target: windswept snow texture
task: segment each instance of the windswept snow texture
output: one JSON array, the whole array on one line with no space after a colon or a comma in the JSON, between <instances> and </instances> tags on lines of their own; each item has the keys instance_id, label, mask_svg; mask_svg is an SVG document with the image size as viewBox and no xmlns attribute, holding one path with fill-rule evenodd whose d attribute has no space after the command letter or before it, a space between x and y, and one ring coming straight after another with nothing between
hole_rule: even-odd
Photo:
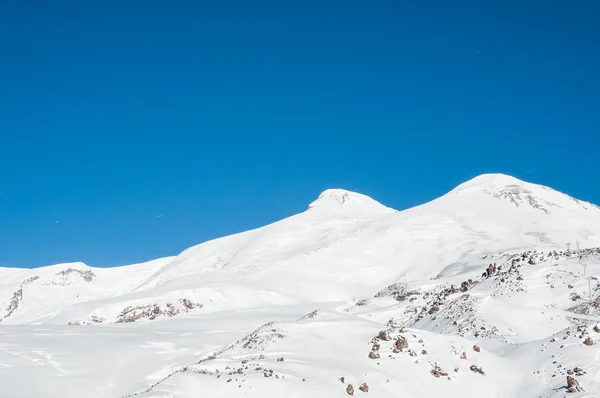
<instances>
[{"instance_id":1,"label":"windswept snow texture","mask_svg":"<svg viewBox=\"0 0 600 398\"><path fill-rule=\"evenodd\" d=\"M600 397L600 214L600 208L548 188L500 174L478 176L432 202L399 212L361 194L336 189L324 191L304 212L258 229L200 244L173 257L111 269L93 268L79 262L34 269L0 269L0 397L122 398L127 397L333 397L356 396L421 398L438 397Z\"/></svg>"}]
</instances>

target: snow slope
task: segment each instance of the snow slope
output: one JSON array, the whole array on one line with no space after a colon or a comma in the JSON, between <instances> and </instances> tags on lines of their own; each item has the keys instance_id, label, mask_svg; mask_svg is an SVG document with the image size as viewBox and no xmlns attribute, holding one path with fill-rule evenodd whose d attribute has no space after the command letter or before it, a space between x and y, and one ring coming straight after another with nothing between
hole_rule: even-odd
<instances>
[{"instance_id":1,"label":"snow slope","mask_svg":"<svg viewBox=\"0 0 600 398\"><path fill-rule=\"evenodd\" d=\"M361 194L337 189L324 191L304 212L264 227L197 245L174 257L110 269L93 268L81 263L55 265L36 269L0 269L0 397L190 397L202 394L214 397L257 396L327 397L347 395L348 383L353 385L354 395L422 397L441 395L466 397L564 397L567 371L571 372L585 390L570 396L600 396L600 334L593 329L600 317L600 300L591 303L581 261L587 264L587 275L600 276L600 208L556 191L500 174L475 177L434 201L399 212ZM500 267L490 278L482 279L481 274L491 262ZM592 278L592 301L597 300L600 283ZM408 346L394 352L394 343L405 339ZM373 339L382 331L387 331L391 341ZM457 288L471 278L466 293ZM358 389L364 382L370 387L367 393ZM589 335L594 345L582 344Z\"/></svg>"}]
</instances>

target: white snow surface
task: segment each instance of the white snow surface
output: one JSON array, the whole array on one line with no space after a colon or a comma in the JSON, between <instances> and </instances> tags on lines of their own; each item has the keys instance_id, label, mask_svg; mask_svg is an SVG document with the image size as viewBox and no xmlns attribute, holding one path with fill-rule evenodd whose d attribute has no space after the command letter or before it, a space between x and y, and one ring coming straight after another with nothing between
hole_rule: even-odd
<instances>
[{"instance_id":1,"label":"white snow surface","mask_svg":"<svg viewBox=\"0 0 600 398\"><path fill-rule=\"evenodd\" d=\"M393 210L362 194L336 189L326 190L304 212L264 227L193 246L177 256L115 268L94 268L79 262L32 269L0 268L0 397L122 398L127 397L345 397L350 383L356 396L421 398L436 397L600 397L600 329L594 329L600 319L600 208L545 187L500 174L488 174L474 178L434 201L403 211ZM580 392L567 393L567 374L579 381ZM481 274L493 262L500 268L487 279ZM470 279L472 283L464 293L453 288ZM396 340L406 339L407 347L394 351ZM384 330L391 340L376 338ZM366 382L368 393L359 389Z\"/></svg>"}]
</instances>

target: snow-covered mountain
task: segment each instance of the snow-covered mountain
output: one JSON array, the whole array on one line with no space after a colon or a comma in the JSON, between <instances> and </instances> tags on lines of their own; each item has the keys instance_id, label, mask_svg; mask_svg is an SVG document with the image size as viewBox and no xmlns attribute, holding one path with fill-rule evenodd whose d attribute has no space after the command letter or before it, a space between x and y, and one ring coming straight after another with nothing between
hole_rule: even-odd
<instances>
[{"instance_id":1,"label":"snow-covered mountain","mask_svg":"<svg viewBox=\"0 0 600 398\"><path fill-rule=\"evenodd\" d=\"M600 336L594 329L599 318L600 261L600 208L551 189L499 174L477 176L434 201L400 212L358 193L335 189L324 191L304 212L264 227L197 245L175 256L146 263L106 269L75 263L32 269L0 269L0 397L189 397L203 395L214 397L318 396L323 397L353 395L420 397L443 396L458 397L559 397L566 393L567 375L574 377L585 391L580 396L600 396L600 369L598 365ZM587 264L588 283L580 263ZM481 277L490 264L491 276Z\"/></svg>"}]
</instances>

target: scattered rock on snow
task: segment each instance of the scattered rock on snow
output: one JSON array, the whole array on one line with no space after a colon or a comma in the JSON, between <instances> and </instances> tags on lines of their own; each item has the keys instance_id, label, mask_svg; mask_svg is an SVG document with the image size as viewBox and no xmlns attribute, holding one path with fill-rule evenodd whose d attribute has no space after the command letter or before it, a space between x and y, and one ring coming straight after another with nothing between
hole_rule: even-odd
<instances>
[{"instance_id":1,"label":"scattered rock on snow","mask_svg":"<svg viewBox=\"0 0 600 398\"><path fill-rule=\"evenodd\" d=\"M408 348L408 342L406 338L402 336L401 336L396 340L395 344L395 348L399 350L405 349Z\"/></svg>"},{"instance_id":2,"label":"scattered rock on snow","mask_svg":"<svg viewBox=\"0 0 600 398\"><path fill-rule=\"evenodd\" d=\"M354 389L352 384L348 384L347 388L346 389L347 394L353 396L354 394Z\"/></svg>"},{"instance_id":3,"label":"scattered rock on snow","mask_svg":"<svg viewBox=\"0 0 600 398\"><path fill-rule=\"evenodd\" d=\"M436 362L433 366L433 370L432 368L431 373L434 377L438 378L443 376L444 377L448 376L448 373L446 372L439 366L438 366Z\"/></svg>"},{"instance_id":4,"label":"scattered rock on snow","mask_svg":"<svg viewBox=\"0 0 600 398\"><path fill-rule=\"evenodd\" d=\"M567 391L571 393L576 392L580 392L584 391L580 386L577 380L571 376L567 376L567 387L568 387Z\"/></svg>"}]
</instances>

